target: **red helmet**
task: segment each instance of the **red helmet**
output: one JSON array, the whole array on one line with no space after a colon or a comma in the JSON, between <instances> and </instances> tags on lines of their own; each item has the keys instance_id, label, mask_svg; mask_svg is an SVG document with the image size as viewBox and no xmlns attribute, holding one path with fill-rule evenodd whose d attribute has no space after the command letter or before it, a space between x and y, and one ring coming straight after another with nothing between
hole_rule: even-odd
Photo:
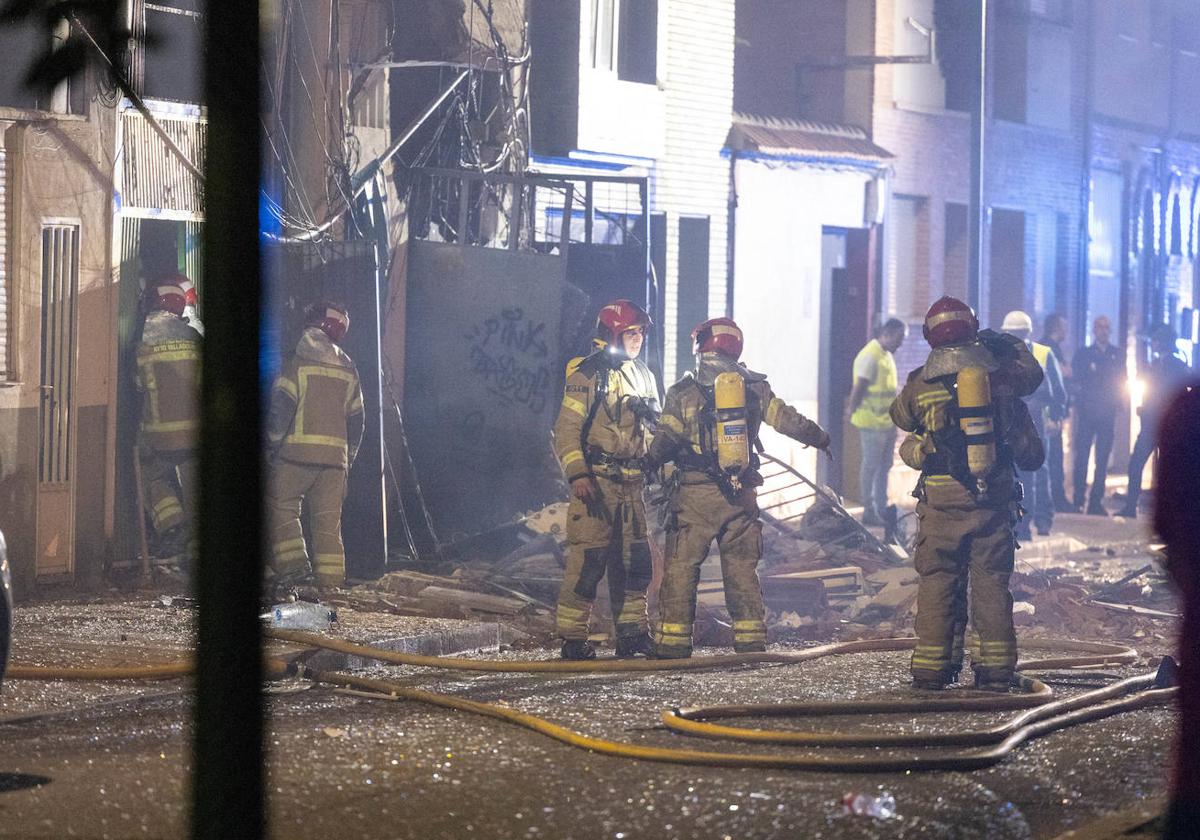
<instances>
[{"instance_id":1,"label":"red helmet","mask_svg":"<svg viewBox=\"0 0 1200 840\"><path fill-rule=\"evenodd\" d=\"M627 299L617 299L605 305L598 314L596 322L596 338L611 346L620 348L619 339L622 333L634 327L652 327L652 322L647 312L637 304Z\"/></svg>"},{"instance_id":2,"label":"red helmet","mask_svg":"<svg viewBox=\"0 0 1200 840\"><path fill-rule=\"evenodd\" d=\"M965 303L953 297L943 296L930 307L925 317L923 328L923 335L932 348L972 341L976 338L979 326L978 320L973 310Z\"/></svg>"},{"instance_id":3,"label":"red helmet","mask_svg":"<svg viewBox=\"0 0 1200 840\"><path fill-rule=\"evenodd\" d=\"M343 306L327 301L322 301L308 305L305 312L307 326L319 327L333 343L340 344L349 328L349 319L347 311Z\"/></svg>"},{"instance_id":4,"label":"red helmet","mask_svg":"<svg viewBox=\"0 0 1200 840\"><path fill-rule=\"evenodd\" d=\"M732 319L722 317L708 320L696 327L691 334L694 343L693 352L697 354L704 352L718 352L736 361L741 355L743 348L743 332Z\"/></svg>"},{"instance_id":5,"label":"red helmet","mask_svg":"<svg viewBox=\"0 0 1200 840\"><path fill-rule=\"evenodd\" d=\"M185 275L181 274L177 274L171 279L183 290L187 305L191 306L195 306L197 302L197 294L195 288L194 282Z\"/></svg>"},{"instance_id":6,"label":"red helmet","mask_svg":"<svg viewBox=\"0 0 1200 840\"><path fill-rule=\"evenodd\" d=\"M179 286L172 282L160 282L147 287L146 291L149 308L153 310L170 312L178 316L182 316L186 303L185 293Z\"/></svg>"}]
</instances>

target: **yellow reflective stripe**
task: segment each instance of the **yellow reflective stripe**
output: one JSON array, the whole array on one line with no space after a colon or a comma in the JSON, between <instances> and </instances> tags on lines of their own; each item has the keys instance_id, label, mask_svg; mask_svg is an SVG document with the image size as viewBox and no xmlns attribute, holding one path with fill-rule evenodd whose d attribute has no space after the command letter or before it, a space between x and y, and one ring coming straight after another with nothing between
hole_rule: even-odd
<instances>
[{"instance_id":1,"label":"yellow reflective stripe","mask_svg":"<svg viewBox=\"0 0 1200 840\"><path fill-rule=\"evenodd\" d=\"M171 507L179 507L180 505L177 499L168 496L160 500L153 506L153 510L156 511L164 510Z\"/></svg>"},{"instance_id":2,"label":"yellow reflective stripe","mask_svg":"<svg viewBox=\"0 0 1200 840\"><path fill-rule=\"evenodd\" d=\"M183 431L190 431L198 428L198 423L196 420L189 419L185 420L148 422L143 425L143 430L147 432L156 433ZM153 412L157 415L157 411Z\"/></svg>"},{"instance_id":3,"label":"yellow reflective stripe","mask_svg":"<svg viewBox=\"0 0 1200 840\"><path fill-rule=\"evenodd\" d=\"M148 365L171 362L200 360L200 353L192 347L177 349L155 349L141 356L139 362L144 365ZM192 344L188 342L177 342L166 345L167 347Z\"/></svg>"},{"instance_id":4,"label":"yellow reflective stripe","mask_svg":"<svg viewBox=\"0 0 1200 840\"><path fill-rule=\"evenodd\" d=\"M562 402L562 408L569 410L581 416L586 418L587 413L585 404L575 398L564 395Z\"/></svg>"},{"instance_id":5,"label":"yellow reflective stripe","mask_svg":"<svg viewBox=\"0 0 1200 840\"><path fill-rule=\"evenodd\" d=\"M557 606L557 613L559 618L580 618L587 614L585 610L560 603Z\"/></svg>"},{"instance_id":6,"label":"yellow reflective stripe","mask_svg":"<svg viewBox=\"0 0 1200 840\"><path fill-rule=\"evenodd\" d=\"M560 459L563 466L564 471L569 471L571 465L577 462L584 463L584 456L581 450L572 450L562 455Z\"/></svg>"},{"instance_id":7,"label":"yellow reflective stripe","mask_svg":"<svg viewBox=\"0 0 1200 840\"><path fill-rule=\"evenodd\" d=\"M660 632L665 634L686 635L690 636L692 629L691 624L679 623L669 623L665 622L660 625Z\"/></svg>"},{"instance_id":8,"label":"yellow reflective stripe","mask_svg":"<svg viewBox=\"0 0 1200 840\"><path fill-rule=\"evenodd\" d=\"M306 548L303 538L291 538L293 539L282 540L274 543L272 547L274 551L283 551L298 548L302 550Z\"/></svg>"},{"instance_id":9,"label":"yellow reflective stripe","mask_svg":"<svg viewBox=\"0 0 1200 840\"><path fill-rule=\"evenodd\" d=\"M927 487L938 487L954 485L958 483L956 479L948 475L933 474L935 475L925 475L925 483Z\"/></svg>"},{"instance_id":10,"label":"yellow reflective stripe","mask_svg":"<svg viewBox=\"0 0 1200 840\"><path fill-rule=\"evenodd\" d=\"M328 570L343 571L345 563L343 555L329 554L317 554L314 558L315 571L320 574L322 570Z\"/></svg>"},{"instance_id":11,"label":"yellow reflective stripe","mask_svg":"<svg viewBox=\"0 0 1200 840\"><path fill-rule=\"evenodd\" d=\"M658 644L670 647L690 647L692 639L690 635L675 635L659 633L656 640Z\"/></svg>"},{"instance_id":12,"label":"yellow reflective stripe","mask_svg":"<svg viewBox=\"0 0 1200 840\"><path fill-rule=\"evenodd\" d=\"M769 425L774 426L780 411L787 405L779 397L773 397L768 406L764 416L764 421Z\"/></svg>"},{"instance_id":13,"label":"yellow reflective stripe","mask_svg":"<svg viewBox=\"0 0 1200 840\"><path fill-rule=\"evenodd\" d=\"M298 400L298 389L296 383L285 377L280 376L276 381L274 389L282 391L288 395L294 400Z\"/></svg>"},{"instance_id":14,"label":"yellow reflective stripe","mask_svg":"<svg viewBox=\"0 0 1200 840\"><path fill-rule=\"evenodd\" d=\"M342 437L323 435L313 435L294 433L289 435L285 438L285 442L289 443L306 444L329 446L337 448L344 448L348 445L346 439Z\"/></svg>"},{"instance_id":15,"label":"yellow reflective stripe","mask_svg":"<svg viewBox=\"0 0 1200 840\"><path fill-rule=\"evenodd\" d=\"M628 623L639 622L645 613L643 602L639 601L634 605L627 605L623 607L619 614L617 621L620 623Z\"/></svg>"},{"instance_id":16,"label":"yellow reflective stripe","mask_svg":"<svg viewBox=\"0 0 1200 840\"><path fill-rule=\"evenodd\" d=\"M684 432L684 425L679 419L672 415L665 414L660 417L659 424L681 436Z\"/></svg>"},{"instance_id":17,"label":"yellow reflective stripe","mask_svg":"<svg viewBox=\"0 0 1200 840\"><path fill-rule=\"evenodd\" d=\"M916 400L918 404L922 408L947 402L951 399L951 395L947 392L943 391L932 391L930 392L924 392L917 395Z\"/></svg>"},{"instance_id":18,"label":"yellow reflective stripe","mask_svg":"<svg viewBox=\"0 0 1200 840\"><path fill-rule=\"evenodd\" d=\"M765 628L765 622L761 620L739 620L733 622L733 628L735 631L740 630L760 630Z\"/></svg>"}]
</instances>

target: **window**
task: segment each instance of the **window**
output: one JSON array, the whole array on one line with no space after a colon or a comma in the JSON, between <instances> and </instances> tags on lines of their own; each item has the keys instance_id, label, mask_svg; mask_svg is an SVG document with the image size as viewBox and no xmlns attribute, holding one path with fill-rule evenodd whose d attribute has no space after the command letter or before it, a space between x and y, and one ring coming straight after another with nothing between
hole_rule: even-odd
<instances>
[{"instance_id":1,"label":"window","mask_svg":"<svg viewBox=\"0 0 1200 840\"><path fill-rule=\"evenodd\" d=\"M928 276L929 266L927 198L897 195L892 198L887 225L889 258L887 276L886 309L902 317L919 317L924 314L929 291Z\"/></svg>"},{"instance_id":2,"label":"window","mask_svg":"<svg viewBox=\"0 0 1200 840\"><path fill-rule=\"evenodd\" d=\"M616 72L619 79L638 83L655 84L657 76L657 32L658 0L592 0L591 63L594 68Z\"/></svg>"},{"instance_id":3,"label":"window","mask_svg":"<svg viewBox=\"0 0 1200 840\"><path fill-rule=\"evenodd\" d=\"M25 85L24 78L27 71L40 57L47 38L44 21L38 16L32 20L0 26L0 55L4 56L4 72L0 72L0 106L45 111L62 114L83 113L85 105L82 77L63 81L47 94L41 94ZM68 37L71 28L64 18L57 23L49 37L52 49L57 49Z\"/></svg>"},{"instance_id":4,"label":"window","mask_svg":"<svg viewBox=\"0 0 1200 840\"><path fill-rule=\"evenodd\" d=\"M611 70L613 66L613 49L616 0L592 0L592 28L591 45L592 67L599 69Z\"/></svg>"},{"instance_id":5,"label":"window","mask_svg":"<svg viewBox=\"0 0 1200 840\"><path fill-rule=\"evenodd\" d=\"M968 206L960 203L947 202L945 208L943 292L965 300L968 294L967 283L970 244L968 217Z\"/></svg>"},{"instance_id":6,"label":"window","mask_svg":"<svg viewBox=\"0 0 1200 840\"><path fill-rule=\"evenodd\" d=\"M992 72L994 87L994 114L999 119L1015 122L1025 122L1027 109L1028 67L1027 45L1029 34L1028 22L1019 18L999 19L994 29L994 62Z\"/></svg>"},{"instance_id":7,"label":"window","mask_svg":"<svg viewBox=\"0 0 1200 840\"><path fill-rule=\"evenodd\" d=\"M201 103L203 86L202 69L203 58L202 33L203 21L201 15L203 0L156 0L145 3L145 32L155 42L145 49L144 75L140 92L147 98Z\"/></svg>"}]
</instances>

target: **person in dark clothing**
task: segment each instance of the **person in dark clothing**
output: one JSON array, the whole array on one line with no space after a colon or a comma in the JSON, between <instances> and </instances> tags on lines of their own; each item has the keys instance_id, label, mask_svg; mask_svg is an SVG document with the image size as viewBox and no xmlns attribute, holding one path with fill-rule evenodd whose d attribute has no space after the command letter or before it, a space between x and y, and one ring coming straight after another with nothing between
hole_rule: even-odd
<instances>
[{"instance_id":1,"label":"person in dark clothing","mask_svg":"<svg viewBox=\"0 0 1200 840\"><path fill-rule=\"evenodd\" d=\"M1142 406L1138 409L1141 420L1139 432L1134 445L1129 464L1127 500L1119 515L1131 518L1136 518L1144 467L1158 443L1158 427L1165 408L1190 374L1187 363L1175 355L1176 333L1168 324L1158 324L1150 331L1150 341L1154 358L1144 376L1146 388Z\"/></svg>"},{"instance_id":2,"label":"person in dark clothing","mask_svg":"<svg viewBox=\"0 0 1200 840\"><path fill-rule=\"evenodd\" d=\"M1157 462L1155 476L1154 527L1166 546L1166 565L1181 595L1183 616L1179 636L1180 677L1175 762L1167 821L1162 837L1171 840L1195 837L1196 827L1200 822L1200 530L1195 526L1200 519L1200 494L1195 493L1200 481L1200 449L1194 444L1200 437L1200 380L1192 380L1187 387L1178 389L1174 398L1163 412L1159 429L1160 456Z\"/></svg>"},{"instance_id":3,"label":"person in dark clothing","mask_svg":"<svg viewBox=\"0 0 1200 840\"><path fill-rule=\"evenodd\" d=\"M1080 349L1074 356L1072 371L1076 397L1073 479L1074 510L1079 511L1087 497L1086 514L1108 516L1103 504L1109 459L1113 443L1116 416L1123 400L1125 381L1125 367L1123 355L1110 341L1112 325L1106 316L1098 316L1093 323L1094 343ZM1095 447L1095 463L1091 493L1087 494L1087 466L1093 443Z\"/></svg>"},{"instance_id":4,"label":"person in dark clothing","mask_svg":"<svg viewBox=\"0 0 1200 840\"><path fill-rule=\"evenodd\" d=\"M1062 415L1059 419L1048 418L1045 427L1045 436L1047 447L1046 462L1049 474L1052 501L1055 512L1067 512L1073 509L1065 491L1064 451L1063 442L1063 422L1069 410L1069 404L1062 406ZM1040 343L1049 347L1057 362L1069 395L1070 387L1070 367L1062 345L1067 336L1067 322L1065 317L1057 312L1047 316L1044 325L1044 333Z\"/></svg>"}]
</instances>

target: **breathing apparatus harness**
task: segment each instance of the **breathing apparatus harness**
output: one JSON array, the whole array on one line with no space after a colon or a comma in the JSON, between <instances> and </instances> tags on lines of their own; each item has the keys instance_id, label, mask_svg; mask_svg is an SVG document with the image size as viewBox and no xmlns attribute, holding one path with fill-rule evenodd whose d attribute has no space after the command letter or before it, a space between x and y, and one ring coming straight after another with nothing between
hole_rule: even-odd
<instances>
[{"instance_id":1,"label":"breathing apparatus harness","mask_svg":"<svg viewBox=\"0 0 1200 840\"><path fill-rule=\"evenodd\" d=\"M609 516L595 471L596 466L617 468L643 468L643 458L618 458L596 446L588 444L588 439L600 406L605 403L609 390L609 374L615 370L627 381L632 389L637 389L605 344L580 361L577 369L595 375L591 404L580 430L580 448L583 453L588 477L591 482L598 503L589 506L589 514L607 520ZM639 431L656 423L659 413L654 405L643 397L633 397L628 402L628 409L633 411L639 422ZM619 401L616 407L616 414L609 418L619 422L623 401Z\"/></svg>"},{"instance_id":2,"label":"breathing apparatus harness","mask_svg":"<svg viewBox=\"0 0 1200 840\"><path fill-rule=\"evenodd\" d=\"M986 372L979 368L970 367L937 379L951 396L944 407L946 422L942 427L931 431L920 426L918 433L930 436L935 443L935 451L926 456L918 483L912 495L920 501L927 501L926 479L929 474L948 474L962 485L980 504L988 503L992 482L1006 470L1011 471L1015 480L1016 470L1006 438L999 429ZM1014 480L1014 499L1017 503L1017 518L1022 519L1024 512L1019 503L1023 495L1021 482Z\"/></svg>"}]
</instances>

